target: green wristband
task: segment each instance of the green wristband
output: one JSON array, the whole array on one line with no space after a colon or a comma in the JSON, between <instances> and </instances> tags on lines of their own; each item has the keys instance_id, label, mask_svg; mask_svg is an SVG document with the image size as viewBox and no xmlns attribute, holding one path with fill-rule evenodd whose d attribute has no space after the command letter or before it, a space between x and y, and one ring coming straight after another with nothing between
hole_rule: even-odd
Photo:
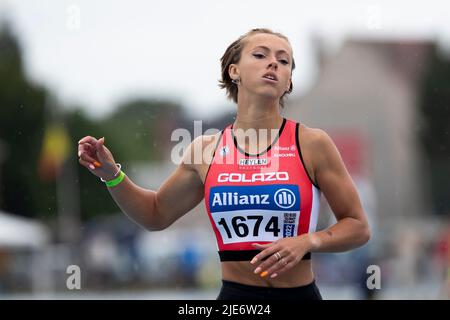
<instances>
[{"instance_id":1,"label":"green wristband","mask_svg":"<svg viewBox=\"0 0 450 320\"><path fill-rule=\"evenodd\" d=\"M125 174L123 171L120 171L119 175L115 178L113 180L107 181L105 183L108 187L112 187L116 186L122 182L126 175Z\"/></svg>"}]
</instances>

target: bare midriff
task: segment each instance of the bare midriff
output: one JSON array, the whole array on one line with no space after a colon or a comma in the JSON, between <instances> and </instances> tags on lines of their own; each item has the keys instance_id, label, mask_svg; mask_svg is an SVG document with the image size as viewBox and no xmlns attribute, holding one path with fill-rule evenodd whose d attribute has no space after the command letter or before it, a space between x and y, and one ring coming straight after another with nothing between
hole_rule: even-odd
<instances>
[{"instance_id":1,"label":"bare midriff","mask_svg":"<svg viewBox=\"0 0 450 320\"><path fill-rule=\"evenodd\" d=\"M311 283L314 279L311 264L312 266L311 260L302 260L292 268L274 278L270 278L270 275L263 277L260 276L261 273L255 275L254 271L260 263L251 264L250 261L231 261L221 262L222 275L222 279L248 285L267 287L275 287L279 288L296 287L307 285Z\"/></svg>"}]
</instances>

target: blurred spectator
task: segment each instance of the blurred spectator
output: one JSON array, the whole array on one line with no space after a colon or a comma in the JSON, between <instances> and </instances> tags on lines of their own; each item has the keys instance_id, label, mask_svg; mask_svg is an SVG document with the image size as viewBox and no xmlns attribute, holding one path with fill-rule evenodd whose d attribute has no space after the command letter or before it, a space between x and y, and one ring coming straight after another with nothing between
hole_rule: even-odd
<instances>
[{"instance_id":1,"label":"blurred spectator","mask_svg":"<svg viewBox=\"0 0 450 320\"><path fill-rule=\"evenodd\" d=\"M438 267L442 275L442 283L440 295L440 298L446 299L450 299L450 224L448 224L443 230L438 237L436 245L435 253L435 257L437 258Z\"/></svg>"},{"instance_id":2,"label":"blurred spectator","mask_svg":"<svg viewBox=\"0 0 450 320\"><path fill-rule=\"evenodd\" d=\"M188 243L180 254L179 257L179 265L181 278L180 285L190 287L198 287L198 278L197 276L201 262L201 258L198 251L197 247L191 243Z\"/></svg>"},{"instance_id":3,"label":"blurred spectator","mask_svg":"<svg viewBox=\"0 0 450 320\"><path fill-rule=\"evenodd\" d=\"M98 286L103 286L109 283L113 280L114 274L113 270L117 266L117 262L119 259L117 249L112 236L105 232L101 231L93 235L87 248L87 258L86 260L89 272L93 275L92 283Z\"/></svg>"}]
</instances>

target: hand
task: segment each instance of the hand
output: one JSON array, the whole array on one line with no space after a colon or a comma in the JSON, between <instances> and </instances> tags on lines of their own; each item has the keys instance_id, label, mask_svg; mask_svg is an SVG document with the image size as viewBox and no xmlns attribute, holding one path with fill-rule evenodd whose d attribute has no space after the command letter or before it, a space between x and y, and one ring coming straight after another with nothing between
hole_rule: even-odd
<instances>
[{"instance_id":1,"label":"hand","mask_svg":"<svg viewBox=\"0 0 450 320\"><path fill-rule=\"evenodd\" d=\"M114 179L114 174L119 170L112 155L108 148L104 146L104 137L97 140L96 138L89 136L85 136L79 141L78 145L78 149L79 163L83 166L87 168L90 172L99 177L107 181Z\"/></svg>"},{"instance_id":2,"label":"hand","mask_svg":"<svg viewBox=\"0 0 450 320\"><path fill-rule=\"evenodd\" d=\"M269 276L274 278L295 266L312 247L312 243L308 234L304 234L296 237L283 238L271 243L262 245L255 243L251 244L257 249L262 251L252 259L253 260L249 263L254 264L261 262L255 270L256 274L261 273L260 276L263 277ZM264 261L261 261L266 258L268 258Z\"/></svg>"}]
</instances>

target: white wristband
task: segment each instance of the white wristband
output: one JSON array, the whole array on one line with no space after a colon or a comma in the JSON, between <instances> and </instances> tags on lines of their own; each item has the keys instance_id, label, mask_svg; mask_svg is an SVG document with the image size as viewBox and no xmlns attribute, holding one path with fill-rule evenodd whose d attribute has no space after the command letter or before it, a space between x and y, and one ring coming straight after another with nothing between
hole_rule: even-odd
<instances>
[{"instance_id":1,"label":"white wristband","mask_svg":"<svg viewBox=\"0 0 450 320\"><path fill-rule=\"evenodd\" d=\"M121 170L121 165L120 163L116 163L116 164L118 167L118 169L116 173L114 174L113 179L110 180L112 180L117 177ZM103 182L107 182L107 181L101 178L99 179Z\"/></svg>"}]
</instances>

